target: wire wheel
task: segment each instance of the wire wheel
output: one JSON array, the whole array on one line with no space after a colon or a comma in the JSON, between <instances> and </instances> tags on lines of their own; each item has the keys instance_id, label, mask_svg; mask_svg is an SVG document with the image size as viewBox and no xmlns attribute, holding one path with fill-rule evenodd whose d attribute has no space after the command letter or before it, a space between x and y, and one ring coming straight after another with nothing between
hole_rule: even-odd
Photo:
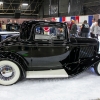
<instances>
[{"instance_id":1,"label":"wire wheel","mask_svg":"<svg viewBox=\"0 0 100 100\"><path fill-rule=\"evenodd\" d=\"M19 80L21 74L20 71L19 67L13 62L8 60L4 60L0 61L0 84L3 85L11 85L15 83Z\"/></svg>"}]
</instances>

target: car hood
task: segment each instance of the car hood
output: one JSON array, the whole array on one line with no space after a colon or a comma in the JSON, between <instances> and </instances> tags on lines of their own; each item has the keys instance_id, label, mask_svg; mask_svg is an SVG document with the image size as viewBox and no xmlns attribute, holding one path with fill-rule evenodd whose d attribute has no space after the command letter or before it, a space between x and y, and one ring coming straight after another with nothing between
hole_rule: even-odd
<instances>
[{"instance_id":1,"label":"car hood","mask_svg":"<svg viewBox=\"0 0 100 100\"><path fill-rule=\"evenodd\" d=\"M17 36L11 36L7 38L0 42L0 44L11 41L13 42L14 41L18 41L19 37L19 35L15 35Z\"/></svg>"}]
</instances>

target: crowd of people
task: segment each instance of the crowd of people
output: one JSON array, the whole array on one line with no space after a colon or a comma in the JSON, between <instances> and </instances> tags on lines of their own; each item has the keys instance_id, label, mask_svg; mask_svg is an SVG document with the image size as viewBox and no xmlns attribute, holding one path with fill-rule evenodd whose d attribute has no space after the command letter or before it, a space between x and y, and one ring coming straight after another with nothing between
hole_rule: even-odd
<instances>
[{"instance_id":1,"label":"crowd of people","mask_svg":"<svg viewBox=\"0 0 100 100\"><path fill-rule=\"evenodd\" d=\"M72 18L71 22L64 22L67 24L69 31L69 36L72 37L73 36L78 37L93 38L97 38L98 39L99 34L100 36L100 19L96 20L95 19L94 17L92 20L92 25L90 26L87 21L88 20L84 20L84 22L79 24L78 21L79 20L73 20ZM49 28L51 27L46 27L42 28L44 29L44 34L52 34L52 32L55 36L56 34L57 33L61 35L63 34L64 36L64 32L62 32L60 28L56 29L55 27ZM52 20L50 21L54 21L56 20Z\"/></svg>"},{"instance_id":2,"label":"crowd of people","mask_svg":"<svg viewBox=\"0 0 100 100\"><path fill-rule=\"evenodd\" d=\"M100 19L96 20L95 19L94 17L92 20L92 24L90 27L89 24L88 25L87 20L83 20L85 21L80 25L79 25L77 20L71 20L71 22L72 23L68 24L69 32L70 34L68 35L73 36L79 36L89 38L87 37L98 38L98 35L100 35Z\"/></svg>"},{"instance_id":3,"label":"crowd of people","mask_svg":"<svg viewBox=\"0 0 100 100\"><path fill-rule=\"evenodd\" d=\"M94 38L98 38L98 35L100 35L100 19L96 20L95 19L94 17L92 20L92 24L90 27L89 24L88 25L87 20L84 20L84 22L80 24L79 25L78 20L74 20L72 19L70 23L66 22L68 26L69 30L69 36L74 36L78 37L79 36L87 38L90 37ZM15 19L12 23L12 20L9 20L7 24L3 21L0 21L0 31L16 31L20 30L20 26L16 21ZM49 34L47 33L52 34L53 33L55 35L57 33L61 34L62 36L63 32L59 27L56 31L56 28L52 27L53 28L47 27L42 28L44 29L44 34ZM38 29L36 30L42 30L40 29L36 28ZM50 21L54 21L56 20L52 20Z\"/></svg>"},{"instance_id":4,"label":"crowd of people","mask_svg":"<svg viewBox=\"0 0 100 100\"><path fill-rule=\"evenodd\" d=\"M0 22L0 31L15 31L19 30L20 26L16 21L15 19L13 23L12 20L9 20L6 24L3 20L1 21Z\"/></svg>"}]
</instances>

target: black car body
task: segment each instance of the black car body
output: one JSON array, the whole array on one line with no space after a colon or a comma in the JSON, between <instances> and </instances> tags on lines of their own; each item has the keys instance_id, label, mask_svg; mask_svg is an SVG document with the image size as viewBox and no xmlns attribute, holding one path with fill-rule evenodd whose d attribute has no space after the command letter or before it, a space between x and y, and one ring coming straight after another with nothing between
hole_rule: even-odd
<instances>
[{"instance_id":1,"label":"black car body","mask_svg":"<svg viewBox=\"0 0 100 100\"><path fill-rule=\"evenodd\" d=\"M94 68L98 75L99 73L100 75L98 68L98 63L100 60L100 56L98 53L99 48L99 44L98 40L90 38L72 37L73 38L68 37L68 30L66 24L57 22L34 21L33 21L24 21L21 27L20 36L13 36L8 38L0 43L0 57L1 63L0 68L1 66L1 72L0 77L3 82L4 83L0 82L3 85L9 85L14 83L18 80L20 76L23 76L29 78L42 78L61 77L71 77L76 75L82 72L91 66L95 66ZM52 32L49 35L45 34L43 29L45 29L49 32L54 29L57 33L59 29L63 33L54 35ZM13 63L17 66L19 70L19 74L17 78L16 77L14 81L12 81L15 76L16 76L17 72L13 64ZM7 73L11 73L8 76ZM12 64L6 64L8 63L6 62L10 63Z\"/></svg>"}]
</instances>

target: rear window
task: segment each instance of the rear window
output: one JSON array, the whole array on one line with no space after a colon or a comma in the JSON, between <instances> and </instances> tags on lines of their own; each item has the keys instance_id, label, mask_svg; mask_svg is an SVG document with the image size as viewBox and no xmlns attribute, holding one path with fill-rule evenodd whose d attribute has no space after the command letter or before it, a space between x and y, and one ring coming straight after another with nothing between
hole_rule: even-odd
<instances>
[{"instance_id":1,"label":"rear window","mask_svg":"<svg viewBox=\"0 0 100 100\"><path fill-rule=\"evenodd\" d=\"M65 31L64 27L50 26L36 26L35 31L35 39L65 39Z\"/></svg>"}]
</instances>

